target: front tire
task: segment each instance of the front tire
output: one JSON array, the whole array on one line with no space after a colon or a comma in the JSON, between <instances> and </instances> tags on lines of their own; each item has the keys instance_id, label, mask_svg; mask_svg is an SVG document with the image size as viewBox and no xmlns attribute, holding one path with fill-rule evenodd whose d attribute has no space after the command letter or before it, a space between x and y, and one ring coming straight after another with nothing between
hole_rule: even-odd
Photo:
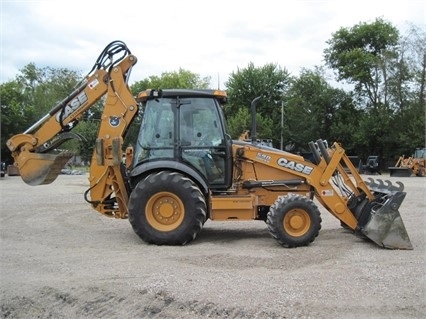
<instances>
[{"instance_id":1,"label":"front tire","mask_svg":"<svg viewBox=\"0 0 426 319\"><path fill-rule=\"evenodd\" d=\"M193 240L201 230L206 218L206 213L207 209L204 197L200 189L193 181L179 173L170 171L163 171L151 174L137 184L130 196L129 203L129 220L136 234L147 243L159 245L183 245Z\"/></svg>"},{"instance_id":2,"label":"front tire","mask_svg":"<svg viewBox=\"0 0 426 319\"><path fill-rule=\"evenodd\" d=\"M289 195L279 197L273 205L271 206L267 216L267 223L270 234L277 240L279 244L287 248L291 248L310 245L318 235L322 221L319 210L312 200L304 196L291 194Z\"/></svg>"}]
</instances>

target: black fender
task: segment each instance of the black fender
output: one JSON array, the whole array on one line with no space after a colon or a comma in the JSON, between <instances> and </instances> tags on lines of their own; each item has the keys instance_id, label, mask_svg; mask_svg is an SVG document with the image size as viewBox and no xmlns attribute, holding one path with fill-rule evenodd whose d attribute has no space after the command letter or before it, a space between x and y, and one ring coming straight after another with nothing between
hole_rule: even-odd
<instances>
[{"instance_id":1,"label":"black fender","mask_svg":"<svg viewBox=\"0 0 426 319\"><path fill-rule=\"evenodd\" d=\"M183 174L192 180L199 185L199 186L205 195L209 192L209 187L206 181L202 175L198 171L187 165L175 161L169 160L159 160L157 161L153 161L141 164L132 169L129 175L130 179L131 188L133 189L141 178L154 171L171 170L179 172Z\"/></svg>"}]
</instances>

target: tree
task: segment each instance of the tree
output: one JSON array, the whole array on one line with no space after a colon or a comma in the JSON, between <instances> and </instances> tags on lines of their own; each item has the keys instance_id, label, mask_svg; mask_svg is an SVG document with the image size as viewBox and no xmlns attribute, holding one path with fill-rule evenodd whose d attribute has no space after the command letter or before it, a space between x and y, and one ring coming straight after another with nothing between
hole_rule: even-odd
<instances>
[{"instance_id":1,"label":"tree","mask_svg":"<svg viewBox=\"0 0 426 319\"><path fill-rule=\"evenodd\" d=\"M93 120L89 119L84 121L79 122L78 126L75 128L74 132L79 134L83 137L83 141L78 141L72 140L70 144L68 144L68 149L72 149L75 153L80 155L82 160L86 163L90 163L92 155L94 150L96 139L98 135L100 120Z\"/></svg>"},{"instance_id":2,"label":"tree","mask_svg":"<svg viewBox=\"0 0 426 319\"><path fill-rule=\"evenodd\" d=\"M291 78L287 70L280 67L276 64L269 63L261 67L257 67L251 62L246 68L232 72L228 80L225 84L226 85L229 98L229 103L226 109L227 115L231 116L238 112L239 108L243 106L249 107L252 101L256 97L261 96L262 98L260 102L258 111L263 115L267 115L273 118L276 115L280 113L280 107L283 95L289 86Z\"/></svg>"},{"instance_id":3,"label":"tree","mask_svg":"<svg viewBox=\"0 0 426 319\"><path fill-rule=\"evenodd\" d=\"M356 106L353 96L351 92L346 92L341 89L331 88L332 103L335 107L331 122L330 137L327 138L332 142L336 141L342 144L348 154L359 154L364 149L358 147L358 143L356 138L358 130L360 129L359 122L365 115L364 111Z\"/></svg>"},{"instance_id":4,"label":"tree","mask_svg":"<svg viewBox=\"0 0 426 319\"><path fill-rule=\"evenodd\" d=\"M246 119L238 119L238 117L248 113L252 100L260 95L261 97L257 107L257 113L261 115L258 122L259 126L261 126L262 121L267 121L270 125L270 133L266 130L258 129L258 138L273 138L274 144L278 144L280 139L281 117L281 105L284 94L288 88L291 78L287 70L282 68L275 64L270 63L260 67L255 67L253 63L249 63L247 67L231 74L226 84L229 102L224 109L230 123L229 127L231 131L236 132L242 127L232 127L238 123L244 123ZM245 108L248 112L242 112L241 108ZM250 129L249 125L246 129Z\"/></svg>"},{"instance_id":5,"label":"tree","mask_svg":"<svg viewBox=\"0 0 426 319\"><path fill-rule=\"evenodd\" d=\"M1 107L1 160L7 162L9 165L13 163L10 152L6 145L7 140L12 136L18 133L25 131L31 125L34 118L34 108L27 105L26 100L27 98L23 91L22 85L15 81L11 81L0 85Z\"/></svg>"},{"instance_id":6,"label":"tree","mask_svg":"<svg viewBox=\"0 0 426 319\"><path fill-rule=\"evenodd\" d=\"M408 94L401 96L407 100L413 100L421 105L425 105L426 83L426 32L415 25L411 25L407 34L401 37L398 49L399 49L400 65L402 65L406 75L403 82L401 80L401 85L405 86L405 90ZM401 109L405 109L402 106Z\"/></svg>"},{"instance_id":7,"label":"tree","mask_svg":"<svg viewBox=\"0 0 426 319\"><path fill-rule=\"evenodd\" d=\"M210 77L205 77L203 78L199 75L185 69L179 68L179 71L168 72L164 72L159 76L150 76L147 78L136 82L131 86L131 90L134 95L136 95L140 92L147 89L166 89L171 88L176 89L180 88L191 89L207 89L210 84Z\"/></svg>"},{"instance_id":8,"label":"tree","mask_svg":"<svg viewBox=\"0 0 426 319\"><path fill-rule=\"evenodd\" d=\"M399 31L392 25L382 19L377 19L372 23L361 23L351 28L342 28L336 32L328 42L329 46L324 52L326 64L337 72L338 80L345 80L355 85L355 91L360 108L365 109L364 114L359 120L359 130L354 132L354 137L358 145L358 149L380 156L384 162L399 156L401 149L413 149L416 142L424 145L425 127L425 104L424 100L426 55L424 32L412 28L408 37L400 37Z\"/></svg>"},{"instance_id":9,"label":"tree","mask_svg":"<svg viewBox=\"0 0 426 319\"><path fill-rule=\"evenodd\" d=\"M2 159L6 157L10 163L12 161L10 153L6 145L6 140L16 134L24 132L43 117L60 101L70 94L79 80L79 73L66 69L56 69L48 67L42 68L38 68L34 63L30 63L20 70L15 80L5 83L0 86L1 92L1 109L2 113L1 126Z\"/></svg>"},{"instance_id":10,"label":"tree","mask_svg":"<svg viewBox=\"0 0 426 319\"><path fill-rule=\"evenodd\" d=\"M327 65L336 71L338 76L338 80L344 80L354 84L356 92L362 96L367 98L366 102L368 106L377 107L381 105L387 106L389 66L391 65L390 60L397 58L395 51L398 43L399 35L399 31L391 24L378 17L373 23L360 23L351 28L342 28L332 35L331 39L326 42L330 46L324 50L324 57Z\"/></svg>"},{"instance_id":11,"label":"tree","mask_svg":"<svg viewBox=\"0 0 426 319\"><path fill-rule=\"evenodd\" d=\"M233 139L237 139L241 134L247 130L251 131L252 128L251 123L251 115L248 109L249 108L241 107L236 114L228 119L228 125L230 134ZM269 138L275 134L272 123L272 119L264 117L258 113L256 116L256 137L260 139L263 138Z\"/></svg>"},{"instance_id":12,"label":"tree","mask_svg":"<svg viewBox=\"0 0 426 319\"><path fill-rule=\"evenodd\" d=\"M426 119L425 85L426 77L426 32L412 25L409 29L408 34L401 38L399 48L399 54L405 68L406 78L395 86L396 98L400 100L400 107L393 118L391 125L398 134L394 135L392 153L395 154L394 161L401 154L411 154L416 147L425 147L426 125L425 127Z\"/></svg>"},{"instance_id":13,"label":"tree","mask_svg":"<svg viewBox=\"0 0 426 319\"><path fill-rule=\"evenodd\" d=\"M322 68L317 68L314 70L302 69L300 76L293 79L291 86L285 97L285 104L284 131L283 138L285 142L293 141L298 147L303 149L307 147L308 142L316 140L320 138L332 142L336 141L343 142L351 146L354 144L351 137L356 130L357 121L354 120L360 115L352 101L352 96L340 89L336 89L330 86L325 79Z\"/></svg>"},{"instance_id":14,"label":"tree","mask_svg":"<svg viewBox=\"0 0 426 319\"><path fill-rule=\"evenodd\" d=\"M16 81L21 87L26 98L25 103L34 108L34 114L38 119L47 113L60 101L69 95L80 80L81 76L78 72L63 68L52 68L50 67L38 68L34 63L30 63L24 67L16 77Z\"/></svg>"}]
</instances>

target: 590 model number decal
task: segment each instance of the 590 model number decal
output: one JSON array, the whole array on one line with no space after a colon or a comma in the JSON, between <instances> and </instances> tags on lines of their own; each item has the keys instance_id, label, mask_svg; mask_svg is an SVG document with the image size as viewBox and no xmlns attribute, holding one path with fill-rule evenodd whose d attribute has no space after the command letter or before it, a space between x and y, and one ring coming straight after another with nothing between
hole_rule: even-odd
<instances>
[{"instance_id":1,"label":"590 model number decal","mask_svg":"<svg viewBox=\"0 0 426 319\"><path fill-rule=\"evenodd\" d=\"M302 163L297 163L293 161L289 161L288 159L284 158L279 158L277 162L277 163L279 166L287 168L293 170L297 172L300 172L304 174L309 175L312 173L313 169L313 167L301 164Z\"/></svg>"}]
</instances>

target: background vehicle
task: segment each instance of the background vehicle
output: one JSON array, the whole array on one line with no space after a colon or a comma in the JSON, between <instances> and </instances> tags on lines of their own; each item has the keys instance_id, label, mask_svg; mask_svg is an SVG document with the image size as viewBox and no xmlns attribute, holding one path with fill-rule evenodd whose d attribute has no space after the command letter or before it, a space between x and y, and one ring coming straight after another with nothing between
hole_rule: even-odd
<instances>
[{"instance_id":1,"label":"background vehicle","mask_svg":"<svg viewBox=\"0 0 426 319\"><path fill-rule=\"evenodd\" d=\"M381 175L379 167L379 156L375 155L371 155L367 157L366 164L362 164L360 161L359 168L359 172L362 174L377 174Z\"/></svg>"},{"instance_id":2,"label":"background vehicle","mask_svg":"<svg viewBox=\"0 0 426 319\"><path fill-rule=\"evenodd\" d=\"M3 177L5 176L6 170L6 164L5 162L1 162L0 167L0 176Z\"/></svg>"},{"instance_id":3,"label":"background vehicle","mask_svg":"<svg viewBox=\"0 0 426 319\"><path fill-rule=\"evenodd\" d=\"M91 72L72 94L56 106L45 116L25 132L14 136L6 142L24 181L31 185L52 183L72 154L56 151L60 144L73 136L70 131L87 109L106 94L104 109L89 173L90 187L85 194L85 199L99 212L109 217L128 218L134 230L145 242L160 245L182 245L194 240L207 220L265 220L271 235L284 247L304 246L314 241L321 227L320 211L313 201L314 197L347 228L383 247L395 249L413 249L398 209L405 197L402 184L394 185L380 181L364 182L340 145L336 142L329 147L321 140L308 143L315 160L307 162L303 157L259 144L256 135L256 124L253 119L250 141L233 141L227 133L225 118L222 109L227 97L225 91L211 90L148 90L140 93L137 102L128 89L127 81L131 68L137 60L123 42L113 42L104 49ZM123 165L123 138L137 113L142 117L138 139L132 142L135 147L126 147ZM252 103L252 114L256 113L257 96ZM350 179L342 164L353 174Z\"/></svg>"},{"instance_id":4,"label":"background vehicle","mask_svg":"<svg viewBox=\"0 0 426 319\"><path fill-rule=\"evenodd\" d=\"M415 150L413 155L407 158L406 159L404 155L400 156L394 167L389 167L390 176L405 177L409 177L413 174L420 177L424 177L426 172L426 148L419 149Z\"/></svg>"}]
</instances>

